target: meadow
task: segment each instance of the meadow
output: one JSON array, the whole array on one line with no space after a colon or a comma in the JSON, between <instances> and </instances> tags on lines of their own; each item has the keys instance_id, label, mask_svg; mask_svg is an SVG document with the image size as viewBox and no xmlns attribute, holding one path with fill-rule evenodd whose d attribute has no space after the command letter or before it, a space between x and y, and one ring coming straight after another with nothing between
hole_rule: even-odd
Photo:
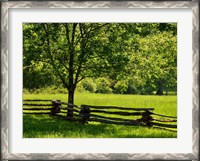
<instances>
[{"instance_id":1,"label":"meadow","mask_svg":"<svg viewBox=\"0 0 200 161\"><path fill-rule=\"evenodd\" d=\"M89 123L84 125L67 121L57 117L51 117L47 115L27 115L23 114L23 137L26 138L176 138L178 133L170 131L161 129L133 126L113 125L109 124L97 123ZM85 104L90 105L115 106L129 107L142 108L155 108L154 112L157 113L170 116L177 116L177 96L167 96L145 95L135 95L105 94L83 93L75 93L75 99L74 104L79 105ZM67 94L24 94L22 99L41 99L60 100L67 103Z\"/></svg>"}]
</instances>

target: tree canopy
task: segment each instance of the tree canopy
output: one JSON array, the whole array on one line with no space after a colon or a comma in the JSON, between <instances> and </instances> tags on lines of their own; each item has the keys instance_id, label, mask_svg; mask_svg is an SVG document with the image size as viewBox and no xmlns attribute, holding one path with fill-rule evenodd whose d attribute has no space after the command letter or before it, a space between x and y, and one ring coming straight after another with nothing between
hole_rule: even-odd
<instances>
[{"instance_id":1,"label":"tree canopy","mask_svg":"<svg viewBox=\"0 0 200 161\"><path fill-rule=\"evenodd\" d=\"M61 85L68 90L68 102L73 103L75 90L78 84L82 85L86 89L92 89L92 92L96 92L103 93L107 92L133 94L151 94L155 91L159 94L163 94L163 90L176 90L177 80L177 23L23 23L23 82L24 88L31 89L51 86L54 85L59 86Z\"/></svg>"}]
</instances>

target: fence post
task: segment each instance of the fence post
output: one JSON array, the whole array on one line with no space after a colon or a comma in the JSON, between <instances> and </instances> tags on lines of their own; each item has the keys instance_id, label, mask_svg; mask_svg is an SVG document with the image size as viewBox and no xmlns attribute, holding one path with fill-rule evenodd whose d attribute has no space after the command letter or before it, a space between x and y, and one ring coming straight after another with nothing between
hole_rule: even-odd
<instances>
[{"instance_id":1,"label":"fence post","mask_svg":"<svg viewBox=\"0 0 200 161\"><path fill-rule=\"evenodd\" d=\"M57 115L55 114L58 113L60 112L61 101L59 100L55 101L54 99L52 102L52 107L50 115L53 116Z\"/></svg>"},{"instance_id":2,"label":"fence post","mask_svg":"<svg viewBox=\"0 0 200 161\"><path fill-rule=\"evenodd\" d=\"M145 126L151 127L152 126L151 121L153 119L151 115L151 112L148 110L144 110L146 111L142 113L142 120L141 118L142 122L143 122L147 125Z\"/></svg>"},{"instance_id":3,"label":"fence post","mask_svg":"<svg viewBox=\"0 0 200 161\"><path fill-rule=\"evenodd\" d=\"M80 106L82 107L79 114L82 118L81 121L82 125L83 124L87 123L90 116L90 108L86 106L82 105Z\"/></svg>"}]
</instances>

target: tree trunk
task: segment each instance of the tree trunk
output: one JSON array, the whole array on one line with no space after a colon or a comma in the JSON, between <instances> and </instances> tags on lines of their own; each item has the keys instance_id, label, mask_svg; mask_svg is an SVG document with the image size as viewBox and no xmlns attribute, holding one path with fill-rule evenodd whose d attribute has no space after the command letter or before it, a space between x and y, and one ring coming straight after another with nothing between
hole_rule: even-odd
<instances>
[{"instance_id":1,"label":"tree trunk","mask_svg":"<svg viewBox=\"0 0 200 161\"><path fill-rule=\"evenodd\" d=\"M68 103L74 104L74 91L76 91L72 88L68 90ZM67 115L67 117L72 118L73 116L73 111L72 110L68 110ZM71 108L74 108L70 106L68 106Z\"/></svg>"},{"instance_id":2,"label":"tree trunk","mask_svg":"<svg viewBox=\"0 0 200 161\"><path fill-rule=\"evenodd\" d=\"M66 24L67 39L69 47L69 67L68 72L69 70L68 83L68 103L69 103L73 104L74 102L74 94L76 86L75 82L74 81L74 63L75 47L74 45L75 35L77 23L74 23L73 26L71 38L71 39L70 41L69 34L69 29L67 25ZM67 117L72 118L73 116L73 111L68 110L67 115ZM72 106L71 108L73 108Z\"/></svg>"},{"instance_id":3,"label":"tree trunk","mask_svg":"<svg viewBox=\"0 0 200 161\"><path fill-rule=\"evenodd\" d=\"M157 90L156 95L163 95L163 88L161 87Z\"/></svg>"}]
</instances>

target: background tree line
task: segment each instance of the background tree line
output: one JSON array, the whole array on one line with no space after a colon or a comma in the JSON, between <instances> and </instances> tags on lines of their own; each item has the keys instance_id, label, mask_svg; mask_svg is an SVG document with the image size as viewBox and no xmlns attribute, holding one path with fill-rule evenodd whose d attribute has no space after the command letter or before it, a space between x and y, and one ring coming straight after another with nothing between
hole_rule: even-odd
<instances>
[{"instance_id":1,"label":"background tree line","mask_svg":"<svg viewBox=\"0 0 200 161\"><path fill-rule=\"evenodd\" d=\"M162 96L163 91L176 91L177 81L177 23L23 23L23 87L29 90L52 87L53 86L64 88L68 91L68 102L73 103L75 90L102 93L139 94L151 94L155 93Z\"/></svg>"}]
</instances>

